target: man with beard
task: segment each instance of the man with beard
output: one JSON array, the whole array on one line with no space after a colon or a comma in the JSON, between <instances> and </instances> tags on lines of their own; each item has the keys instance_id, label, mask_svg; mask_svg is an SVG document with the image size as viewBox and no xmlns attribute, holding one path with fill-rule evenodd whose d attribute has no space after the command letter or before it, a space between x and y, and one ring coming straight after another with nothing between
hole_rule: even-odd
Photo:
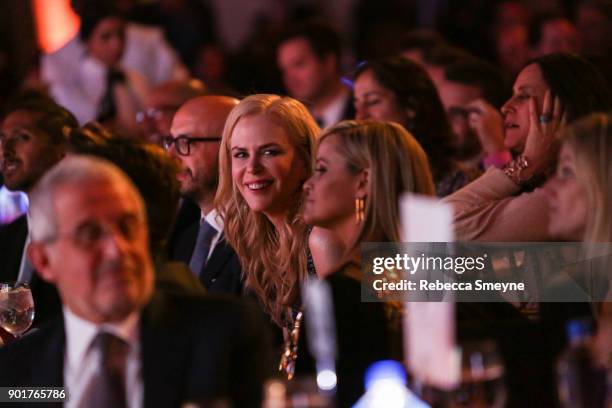
<instances>
[{"instance_id":1,"label":"man with beard","mask_svg":"<svg viewBox=\"0 0 612 408\"><path fill-rule=\"evenodd\" d=\"M200 219L190 225L174 236L169 245L171 259L184 261L210 292L222 292L240 294L242 289L240 278L241 272L239 261L233 250L222 237L223 226L221 221L213 207L213 203L218 181L218 159L221 137L227 116L238 102L235 98L223 96L208 95L192 99L179 108L172 121L171 136L163 142L167 150L180 161L182 168L178 176L182 196L198 204L201 214Z\"/></svg>"},{"instance_id":2,"label":"man with beard","mask_svg":"<svg viewBox=\"0 0 612 408\"><path fill-rule=\"evenodd\" d=\"M3 174L5 186L11 191L23 191L28 195L44 173L64 156L66 144L66 129L77 127L78 123L72 114L47 97L36 93L28 93L17 98L5 112L0 134L0 151L1 165L0 170ZM36 325L40 323L59 310L59 301L55 289L40 279L24 255L29 238L29 220L26 214L11 223L0 228L0 251L2 258L0 265L0 282L13 281L28 282L32 290L36 307Z\"/></svg>"},{"instance_id":3,"label":"man with beard","mask_svg":"<svg viewBox=\"0 0 612 408\"><path fill-rule=\"evenodd\" d=\"M460 59L446 67L444 71L444 77L437 88L451 125L455 139L455 148L464 171L477 171L492 166L501 167L512 159L509 151L504 147L503 138L502 118L498 108L503 104L510 94L500 71L488 63L471 57Z\"/></svg>"},{"instance_id":4,"label":"man with beard","mask_svg":"<svg viewBox=\"0 0 612 408\"><path fill-rule=\"evenodd\" d=\"M43 278L57 286L62 302L63 312L42 328L0 349L0 366L7 369L0 370L0 384L17 387L66 387L66 407L181 407L193 403L205 406L259 406L263 382L270 370L269 349L265 332L250 309L237 300L213 296L183 295L154 290L154 270L148 243L148 231L144 202L125 174L108 162L90 157L75 155L65 159L46 174L31 194L31 242L27 253Z\"/></svg>"}]
</instances>

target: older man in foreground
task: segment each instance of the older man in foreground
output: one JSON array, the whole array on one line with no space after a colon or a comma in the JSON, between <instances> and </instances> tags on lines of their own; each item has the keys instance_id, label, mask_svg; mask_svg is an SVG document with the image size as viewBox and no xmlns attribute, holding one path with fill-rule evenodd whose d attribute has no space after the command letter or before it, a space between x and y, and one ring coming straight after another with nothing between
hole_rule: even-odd
<instances>
[{"instance_id":1,"label":"older man in foreground","mask_svg":"<svg viewBox=\"0 0 612 408\"><path fill-rule=\"evenodd\" d=\"M230 401L237 406L257 406L261 397L261 386L269 367L266 337L258 323L239 302L222 298L172 295L154 292L154 272L148 247L146 217L143 203L135 188L122 172L107 162L83 156L74 156L65 159L45 175L31 195L32 240L28 252L31 260L43 278L57 286L63 305L63 313L56 321L0 350L0 367L11 367L0 371L0 385L11 386L66 387L69 398L65 407L178 407L187 402L210 403Z\"/></svg>"}]
</instances>

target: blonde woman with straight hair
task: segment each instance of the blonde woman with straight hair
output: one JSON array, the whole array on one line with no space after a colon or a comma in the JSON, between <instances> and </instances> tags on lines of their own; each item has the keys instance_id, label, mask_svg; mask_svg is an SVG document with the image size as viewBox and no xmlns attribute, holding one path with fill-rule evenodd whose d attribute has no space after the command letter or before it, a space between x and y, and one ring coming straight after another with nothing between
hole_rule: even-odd
<instances>
[{"instance_id":1,"label":"blonde woman with straight hair","mask_svg":"<svg viewBox=\"0 0 612 408\"><path fill-rule=\"evenodd\" d=\"M338 406L352 406L363 388L362 378L367 367L376 361L391 358L402 360L398 304L361 302L361 274L359 244L369 241L382 242L400 242L398 200L403 191L435 196L435 190L427 158L422 148L412 135L398 124L369 121L344 121L325 130L318 139L314 174L305 184L306 198L304 212L305 222L314 225L310 238L312 254L328 249L316 247L313 243L322 231L330 232L342 240L344 252L324 278L332 289L338 351Z\"/></svg>"},{"instance_id":2,"label":"blonde woman with straight hair","mask_svg":"<svg viewBox=\"0 0 612 408\"><path fill-rule=\"evenodd\" d=\"M220 166L219 185L215 200L215 206L224 219L224 231L227 241L235 250L242 264L246 289L255 294L265 311L279 327L290 327L295 317L295 306L299 304L299 283L308 275L308 228L301 218L302 185L311 175L311 162L315 138L320 129L304 105L291 98L265 94L256 94L243 99L229 114L223 133L220 151Z\"/></svg>"},{"instance_id":3,"label":"blonde woman with straight hair","mask_svg":"<svg viewBox=\"0 0 612 408\"><path fill-rule=\"evenodd\" d=\"M318 140L314 175L304 184L307 195L304 216L306 223L334 231L342 240L347 254L354 255L360 243L368 241L383 242L400 242L400 234L398 200L403 191L432 196L436 194L427 157L417 140L400 125L391 122L359 121L345 121L325 130ZM310 239L314 240L319 232L315 227Z\"/></svg>"}]
</instances>

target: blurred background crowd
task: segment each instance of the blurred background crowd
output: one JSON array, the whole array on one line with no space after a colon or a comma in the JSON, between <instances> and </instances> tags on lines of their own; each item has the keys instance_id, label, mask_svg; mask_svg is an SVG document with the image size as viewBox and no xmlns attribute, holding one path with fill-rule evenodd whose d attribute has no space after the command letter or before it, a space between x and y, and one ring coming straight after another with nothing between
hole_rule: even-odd
<instances>
[{"instance_id":1,"label":"blurred background crowd","mask_svg":"<svg viewBox=\"0 0 612 408\"><path fill-rule=\"evenodd\" d=\"M87 406L97 398L89 390L108 386L91 367L127 384L107 406L178 406L178 402L229 398L244 407L262 399L262 383L277 367L285 379L337 369L339 406L350 406L362 396L365 367L383 358L406 362L402 323L407 311L400 303L361 303L360 243L402 241L399 198L405 191L427 197L430 207L443 203L453 221L447 226L456 241L608 243L612 241L612 96L612 1L362 0L321 1L275 0L5 0L0 3L0 173L0 251L0 282L19 281L30 288L36 307L0 309L0 336L8 345L0 349L0 363L17 369L0 371L0 385L63 384L76 392L70 406ZM589 289L577 302L544 303L539 298L499 299L493 303L457 303L452 319L458 342L493 339L504 366L508 406L576 406L577 397L587 406L603 406L612 374L612 329L610 278L606 268L594 280L560 279L553 290ZM334 310L308 309L301 291L315 278L327 283ZM560 265L525 256L520 267L535 279L559 272ZM121 357L127 365L113 372L109 331L129 346ZM489 377L464 406L501 406L488 400ZM583 352L587 383L577 391L570 380L580 364L570 359ZM324 347L305 348L306 333L316 338L318 323ZM558 392L556 373L567 380L564 386L577 395ZM0 294L24 292L20 286L4 285ZM161 396L160 385L168 383L173 392ZM468 391L453 393L451 407ZM335 331L325 322L334 315ZM326 346L337 343L337 355ZM32 325L38 329L19 338Z\"/></svg>"},{"instance_id":2,"label":"blurred background crowd","mask_svg":"<svg viewBox=\"0 0 612 408\"><path fill-rule=\"evenodd\" d=\"M123 19L131 24L158 28L186 74L204 81L212 90L239 94L284 92L285 88L276 61L276 44L285 27L317 16L331 23L340 33L341 58L340 66L343 73L351 73L357 61L387 57L418 47L427 49L427 58L432 65L446 65L451 57L428 52L442 45L454 48L455 53L469 53L495 65L508 81L512 80L528 59L553 52L575 52L589 57L603 67L608 67L611 49L610 21L612 12L607 1L550 0L534 2L522 1L445 1L391 0L387 1L345 0L334 2L288 0L261 0L253 2L201 0L117 1ZM76 32L75 20L61 13L73 13L67 1L27 1L7 0L1 4L0 68L2 101L22 88L52 86L45 70L44 54L55 51ZM144 72L152 87L179 74L169 70L154 75Z\"/></svg>"}]
</instances>

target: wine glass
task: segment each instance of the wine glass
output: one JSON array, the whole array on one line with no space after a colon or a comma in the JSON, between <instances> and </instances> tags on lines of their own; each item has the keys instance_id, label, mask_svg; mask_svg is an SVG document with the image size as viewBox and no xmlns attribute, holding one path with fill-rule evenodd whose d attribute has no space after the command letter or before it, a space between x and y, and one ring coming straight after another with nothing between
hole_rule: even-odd
<instances>
[{"instance_id":1,"label":"wine glass","mask_svg":"<svg viewBox=\"0 0 612 408\"><path fill-rule=\"evenodd\" d=\"M34 304L32 294L28 284L21 282L12 282L8 283L0 283L0 327L16 337L20 337L23 333L29 329L34 319Z\"/></svg>"},{"instance_id":2,"label":"wine glass","mask_svg":"<svg viewBox=\"0 0 612 408\"><path fill-rule=\"evenodd\" d=\"M460 359L460 370L458 374L457 381L454 386L444 388L416 382L412 384L415 391L434 408L500 408L504 406L506 401L506 390L504 380L504 366L496 345L492 340L462 343L458 349L458 364Z\"/></svg>"},{"instance_id":3,"label":"wine glass","mask_svg":"<svg viewBox=\"0 0 612 408\"><path fill-rule=\"evenodd\" d=\"M461 376L459 385L448 394L445 406L450 407L488 407L495 408L504 406L506 401L506 392L504 380L504 366L496 345L492 340L479 341L461 344Z\"/></svg>"}]
</instances>

